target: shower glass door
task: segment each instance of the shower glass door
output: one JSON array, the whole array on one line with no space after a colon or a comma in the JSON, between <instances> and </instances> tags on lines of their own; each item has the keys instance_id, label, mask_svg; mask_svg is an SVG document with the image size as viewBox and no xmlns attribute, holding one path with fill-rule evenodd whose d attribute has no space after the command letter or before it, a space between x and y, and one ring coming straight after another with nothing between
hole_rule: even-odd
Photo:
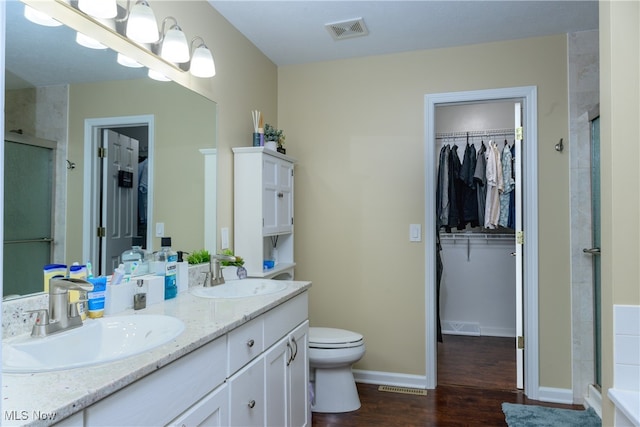
<instances>
[{"instance_id":1,"label":"shower glass door","mask_svg":"<svg viewBox=\"0 0 640 427\"><path fill-rule=\"evenodd\" d=\"M596 116L591 119L591 186L592 194L591 198L592 222L592 247L584 252L591 254L593 259L593 279L594 333L594 374L595 386L599 389L601 385L601 264L600 249L601 245L600 228L600 150L600 127L599 116Z\"/></svg>"},{"instance_id":2,"label":"shower glass door","mask_svg":"<svg viewBox=\"0 0 640 427\"><path fill-rule=\"evenodd\" d=\"M53 211L54 146L48 146L40 140L34 143L26 142L26 138L20 138L23 142L5 141L4 180L4 241L3 274L4 296L25 295L43 291L43 266L51 262Z\"/></svg>"}]
</instances>

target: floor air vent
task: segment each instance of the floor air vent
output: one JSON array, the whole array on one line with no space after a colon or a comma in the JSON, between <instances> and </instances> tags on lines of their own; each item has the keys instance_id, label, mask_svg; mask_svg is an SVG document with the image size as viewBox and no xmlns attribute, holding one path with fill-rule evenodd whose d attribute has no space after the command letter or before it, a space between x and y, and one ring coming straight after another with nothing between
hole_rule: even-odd
<instances>
[{"instance_id":1,"label":"floor air vent","mask_svg":"<svg viewBox=\"0 0 640 427\"><path fill-rule=\"evenodd\" d=\"M420 395L427 396L427 390L421 389L404 387L386 386L379 386L378 391L387 392L406 394L416 395Z\"/></svg>"},{"instance_id":2,"label":"floor air vent","mask_svg":"<svg viewBox=\"0 0 640 427\"><path fill-rule=\"evenodd\" d=\"M368 30L362 18L352 19L352 20L330 23L325 25L326 28L335 40L339 40L368 35Z\"/></svg>"}]
</instances>

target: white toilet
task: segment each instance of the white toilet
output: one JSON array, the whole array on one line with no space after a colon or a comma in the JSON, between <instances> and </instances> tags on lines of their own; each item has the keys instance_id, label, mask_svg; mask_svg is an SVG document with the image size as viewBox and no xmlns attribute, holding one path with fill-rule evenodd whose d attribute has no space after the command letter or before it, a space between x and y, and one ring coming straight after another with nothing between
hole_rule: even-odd
<instances>
[{"instance_id":1,"label":"white toilet","mask_svg":"<svg viewBox=\"0 0 640 427\"><path fill-rule=\"evenodd\" d=\"M320 327L309 327L309 365L312 372L311 377L315 377L314 388L314 397L311 407L312 412L336 413L347 412L359 409L361 405L352 371L352 365L361 359L365 352L364 340L362 335L348 330Z\"/></svg>"}]
</instances>

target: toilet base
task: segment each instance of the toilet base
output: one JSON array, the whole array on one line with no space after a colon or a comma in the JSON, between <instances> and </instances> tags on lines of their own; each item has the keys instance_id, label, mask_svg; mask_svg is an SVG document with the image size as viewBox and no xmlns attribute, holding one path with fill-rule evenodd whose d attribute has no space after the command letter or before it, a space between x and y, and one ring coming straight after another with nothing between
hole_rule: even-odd
<instances>
[{"instance_id":1,"label":"toilet base","mask_svg":"<svg viewBox=\"0 0 640 427\"><path fill-rule=\"evenodd\" d=\"M315 401L311 406L312 412L331 413L335 413L350 412L359 409L361 404L350 364L349 366L338 368L327 368L315 369Z\"/></svg>"}]
</instances>

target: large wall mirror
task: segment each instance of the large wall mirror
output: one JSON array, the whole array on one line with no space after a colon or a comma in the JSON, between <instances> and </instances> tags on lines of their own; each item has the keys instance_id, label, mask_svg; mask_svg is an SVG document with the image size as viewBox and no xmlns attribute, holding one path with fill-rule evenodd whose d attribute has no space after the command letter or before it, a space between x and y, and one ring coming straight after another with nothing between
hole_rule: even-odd
<instances>
[{"instance_id":1,"label":"large wall mirror","mask_svg":"<svg viewBox=\"0 0 640 427\"><path fill-rule=\"evenodd\" d=\"M3 279L4 297L32 295L43 290L42 266L49 263L93 262L95 273L110 274L117 255L131 246L131 235L143 236L148 250L153 251L161 247L155 224L161 223L175 250L191 251L204 248L206 239L215 241L215 236L204 236L205 222L215 234L215 213L205 219L205 159L201 151L215 148L216 128L216 106L214 102L174 82L160 82L149 79L146 68L127 68L116 63L116 51L90 49L76 43L76 32L67 26L47 27L34 24L24 18L24 4L17 0L6 2L5 126L4 275ZM128 185L128 177L133 177L131 197L120 201L117 189ZM106 157L98 157L100 146L107 147ZM99 227L105 228L105 237L98 237ZM208 183L208 198L216 190ZM104 239L110 239L109 251Z\"/></svg>"}]
</instances>

